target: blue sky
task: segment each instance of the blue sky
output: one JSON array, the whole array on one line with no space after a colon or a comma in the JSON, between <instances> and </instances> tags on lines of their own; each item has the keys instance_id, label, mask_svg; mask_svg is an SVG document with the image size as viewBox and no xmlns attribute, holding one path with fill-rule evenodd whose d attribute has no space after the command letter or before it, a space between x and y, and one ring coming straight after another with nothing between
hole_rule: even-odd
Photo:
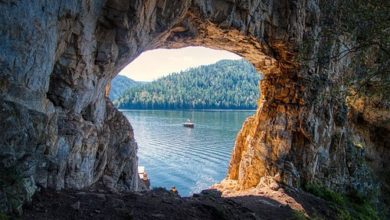
<instances>
[{"instance_id":1,"label":"blue sky","mask_svg":"<svg viewBox=\"0 0 390 220\"><path fill-rule=\"evenodd\" d=\"M136 59L127 66L119 73L137 81L151 81L171 73L202 65L212 64L223 59L241 59L241 57L233 53L222 50L216 50L203 47L185 47L187 48L175 49L158 49L144 52Z\"/></svg>"}]
</instances>

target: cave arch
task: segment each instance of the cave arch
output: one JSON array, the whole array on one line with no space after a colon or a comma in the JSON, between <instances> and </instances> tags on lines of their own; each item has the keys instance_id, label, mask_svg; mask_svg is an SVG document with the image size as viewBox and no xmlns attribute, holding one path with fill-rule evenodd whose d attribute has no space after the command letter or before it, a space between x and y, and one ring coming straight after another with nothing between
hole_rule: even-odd
<instances>
[{"instance_id":1,"label":"cave arch","mask_svg":"<svg viewBox=\"0 0 390 220\"><path fill-rule=\"evenodd\" d=\"M59 189L69 188L80 189L100 184L114 191L138 190L140 186L137 174L136 146L131 126L105 96L105 89L110 80L127 64L145 50L163 47L172 48L194 45L223 49L237 53L253 63L264 75L261 85L262 95L257 114L246 121L237 139L228 177L238 181L239 188L244 189L257 185L264 174L286 184L296 186L303 181L316 181L341 191L349 187L365 186L359 190L367 192L374 188L370 170L363 164L353 164L360 153L346 138L351 130L347 119L345 103L338 104L332 97L325 99L318 98L328 91L335 78L345 71L344 60L335 62L331 61L321 66L314 60L303 66L297 62L297 50L304 40L314 39L308 53L313 57L317 57L322 49L330 53L333 48L325 48L318 36L321 30L319 2L302 0L293 1L271 0L187 0L175 1L163 0L131 1L121 0L43 1L39 2L14 0L0 2L0 43L0 64L2 71L0 75L1 111L0 118L3 123L3 129L0 133L0 145L1 171L8 172L19 169L23 181L11 185L6 193L17 192L18 201L9 202L6 197L0 197L1 211L18 209L23 201L31 199L38 186Z\"/></svg>"},{"instance_id":2,"label":"cave arch","mask_svg":"<svg viewBox=\"0 0 390 220\"><path fill-rule=\"evenodd\" d=\"M291 112L293 120L298 121L298 106L300 93L297 89L297 78L298 68L294 60L294 50L293 43L289 40L284 39L285 35L277 36L281 39L264 40L273 34L275 27L267 22L267 16L262 17L262 22L253 23L252 18L245 17L249 12L251 5L227 9L225 6L219 9L220 3L209 2L205 3L194 2L183 14L178 13L181 19L170 26L168 30L160 33L147 47L137 52L136 57L141 51L162 48L170 49L191 46L204 46L209 48L225 50L235 53L252 63L258 71L263 73L265 77L261 83L261 89L264 93L259 100L259 107L255 116L249 119L244 126L243 131L248 126L252 127L252 136L241 132L238 137L227 177L238 181L240 187L244 189L255 186L259 183L262 176L269 175L282 175L283 164L277 169L259 168L269 166L265 161L271 160L267 163L280 163L282 157L289 154L292 136L292 131L281 129L277 132L285 136L286 140L278 140L281 147L273 152L267 152L266 148L271 148L272 143L266 143L264 133L261 137L257 131L261 126L265 133L271 132L269 125L283 127L290 118L286 117L285 112ZM264 143L263 151L258 153L259 157L249 161L241 160L245 157L253 157L253 147L243 139L248 138L258 143ZM122 68L136 58L131 54L123 54L122 59L119 48L118 68ZM246 18L241 23L240 28L234 26L234 21L228 16L238 16L238 19ZM218 14L218 18L209 17L204 7L209 7ZM298 178L289 173L290 183L299 182ZM274 103L268 106L267 99L278 100L281 107ZM119 39L124 32L116 32L115 39ZM266 114L274 109L277 111L272 115L273 119ZM111 7L106 14L116 14L111 11L118 11ZM278 118L276 123L267 120L274 120ZM259 122L263 116L263 123ZM282 5L275 8L279 10ZM243 164L249 162L250 166ZM170 13L169 9L164 13ZM250 24L245 27L245 23ZM171 4L166 2L163 4ZM226 16L224 21L223 16Z\"/></svg>"}]
</instances>

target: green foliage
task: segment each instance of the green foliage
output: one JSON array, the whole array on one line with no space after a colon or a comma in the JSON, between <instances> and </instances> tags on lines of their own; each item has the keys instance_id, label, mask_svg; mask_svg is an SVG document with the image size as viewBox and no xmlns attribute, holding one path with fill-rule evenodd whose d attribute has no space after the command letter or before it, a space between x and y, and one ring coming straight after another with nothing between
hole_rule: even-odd
<instances>
[{"instance_id":1,"label":"green foliage","mask_svg":"<svg viewBox=\"0 0 390 220\"><path fill-rule=\"evenodd\" d=\"M112 100L114 100L120 97L127 89L138 86L143 84L143 82L138 82L121 75L117 75L116 77L112 79L111 84L110 92L109 97Z\"/></svg>"},{"instance_id":2,"label":"green foliage","mask_svg":"<svg viewBox=\"0 0 390 220\"><path fill-rule=\"evenodd\" d=\"M118 108L131 109L252 109L256 108L256 104L259 97L258 81L260 80L260 76L252 65L243 60L223 60L211 65L203 66L172 74L149 83L127 90L122 97L113 102Z\"/></svg>"},{"instance_id":3,"label":"green foliage","mask_svg":"<svg viewBox=\"0 0 390 220\"><path fill-rule=\"evenodd\" d=\"M312 214L308 217L304 212L297 210L292 210L293 212L293 218L291 219L298 220L309 220L307 219L314 220L323 220L323 218L316 214Z\"/></svg>"},{"instance_id":4,"label":"green foliage","mask_svg":"<svg viewBox=\"0 0 390 220\"><path fill-rule=\"evenodd\" d=\"M297 58L302 67L306 67L316 64L319 72L324 71L330 67L330 62L337 62L346 57L350 57L352 62L345 60L342 63L348 66L354 71L345 71L341 77L337 79L337 84L332 95L339 96L344 100L343 96L370 96L378 97L385 101L390 101L390 96L387 95L390 91L390 1L378 0L336 0L332 1L322 0L320 2L321 15L320 19L321 33L315 34L310 32L305 35L303 42L300 46ZM318 46L312 42L319 42ZM345 87L340 86L343 83Z\"/></svg>"},{"instance_id":5,"label":"green foliage","mask_svg":"<svg viewBox=\"0 0 390 220\"><path fill-rule=\"evenodd\" d=\"M355 45L345 47L344 51L354 53L356 57L354 65L355 72L348 77L349 86L353 88L353 95L380 96L384 99L389 100L388 92L390 91L390 28L390 1L376 0L344 0L339 2L338 35L344 35L349 34L351 39Z\"/></svg>"},{"instance_id":6,"label":"green foliage","mask_svg":"<svg viewBox=\"0 0 390 220\"><path fill-rule=\"evenodd\" d=\"M3 213L0 213L0 220L8 220L11 218L9 216Z\"/></svg>"},{"instance_id":7,"label":"green foliage","mask_svg":"<svg viewBox=\"0 0 390 220\"><path fill-rule=\"evenodd\" d=\"M341 220L353 220L353 218L352 218L350 213L348 213L350 212L344 209L339 209L341 208L337 209L339 213L338 214L338 219Z\"/></svg>"},{"instance_id":8,"label":"green foliage","mask_svg":"<svg viewBox=\"0 0 390 220\"><path fill-rule=\"evenodd\" d=\"M338 215L337 219L344 220L372 220L379 219L378 214L375 210L371 203L365 198L361 195L359 193L355 192L345 195L335 192L323 186L317 184L309 183L304 186L304 189L308 192L312 194L328 201L334 204L338 211Z\"/></svg>"},{"instance_id":9,"label":"green foliage","mask_svg":"<svg viewBox=\"0 0 390 220\"><path fill-rule=\"evenodd\" d=\"M294 210L293 211L293 219L296 220L306 220L308 219L302 211Z\"/></svg>"},{"instance_id":10,"label":"green foliage","mask_svg":"<svg viewBox=\"0 0 390 220\"><path fill-rule=\"evenodd\" d=\"M374 96L380 96L386 100L390 100L387 94L390 90L390 5L390 1L376 0L345 0L340 3L342 12L345 12L347 16L340 16L340 20L343 25L342 28L345 32L352 33L353 39L356 43L353 49L358 52L354 65L356 70L353 75L354 79L350 80L350 84L353 88L355 93L359 95Z\"/></svg>"},{"instance_id":11,"label":"green foliage","mask_svg":"<svg viewBox=\"0 0 390 220\"><path fill-rule=\"evenodd\" d=\"M306 184L304 187L305 190L310 193L324 199L328 201L330 201L339 205L341 205L345 204L345 200L344 200L343 196L333 191L332 191L325 187L315 184Z\"/></svg>"}]
</instances>

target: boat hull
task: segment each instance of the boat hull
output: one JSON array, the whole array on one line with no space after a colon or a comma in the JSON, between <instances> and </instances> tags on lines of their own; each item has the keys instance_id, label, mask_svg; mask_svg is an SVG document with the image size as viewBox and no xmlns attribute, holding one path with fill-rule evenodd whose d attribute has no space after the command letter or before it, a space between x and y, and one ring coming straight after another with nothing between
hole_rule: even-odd
<instances>
[{"instance_id":1,"label":"boat hull","mask_svg":"<svg viewBox=\"0 0 390 220\"><path fill-rule=\"evenodd\" d=\"M186 127L190 128L194 128L194 124L192 123L184 123L183 126Z\"/></svg>"}]
</instances>

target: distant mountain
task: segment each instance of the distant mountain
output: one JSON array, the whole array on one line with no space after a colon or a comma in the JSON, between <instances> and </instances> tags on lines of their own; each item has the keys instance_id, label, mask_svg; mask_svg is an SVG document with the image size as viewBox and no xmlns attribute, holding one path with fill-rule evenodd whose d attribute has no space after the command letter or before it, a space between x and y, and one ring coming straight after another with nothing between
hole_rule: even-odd
<instances>
[{"instance_id":1,"label":"distant mountain","mask_svg":"<svg viewBox=\"0 0 390 220\"><path fill-rule=\"evenodd\" d=\"M130 109L255 109L259 95L258 82L260 79L260 75L251 64L243 60L223 60L214 64L193 68L161 78L150 83L131 88L113 103L119 108Z\"/></svg>"},{"instance_id":2,"label":"distant mountain","mask_svg":"<svg viewBox=\"0 0 390 220\"><path fill-rule=\"evenodd\" d=\"M117 75L111 82L111 87L109 97L112 100L114 100L120 97L125 91L138 85L142 84L142 82L138 82L131 79L125 76L121 75Z\"/></svg>"}]
</instances>

